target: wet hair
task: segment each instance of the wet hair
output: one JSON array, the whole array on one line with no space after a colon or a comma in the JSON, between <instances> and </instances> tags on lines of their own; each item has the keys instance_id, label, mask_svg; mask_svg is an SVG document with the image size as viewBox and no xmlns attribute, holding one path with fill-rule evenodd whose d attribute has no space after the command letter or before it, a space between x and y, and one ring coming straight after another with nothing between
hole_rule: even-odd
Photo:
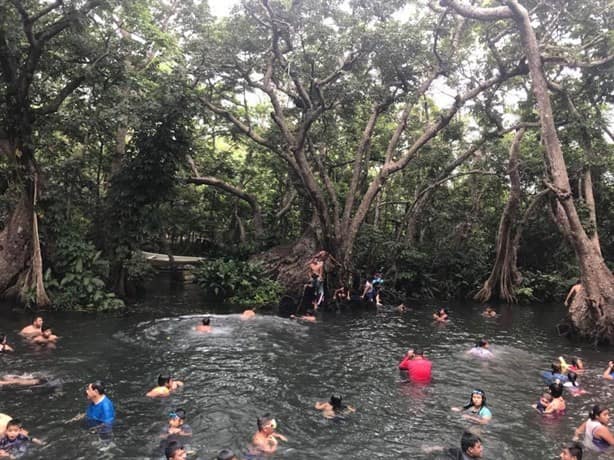
<instances>
[{"instance_id":1,"label":"wet hair","mask_svg":"<svg viewBox=\"0 0 614 460\"><path fill-rule=\"evenodd\" d=\"M19 419L13 418L15 419L12 419L7 423L6 428L7 429L11 427L17 427L21 429L22 427L22 423L20 419Z\"/></svg>"},{"instance_id":2,"label":"wet hair","mask_svg":"<svg viewBox=\"0 0 614 460\"><path fill-rule=\"evenodd\" d=\"M576 381L577 379L577 375L575 372L571 371L569 371L567 375L569 381L574 387L578 385Z\"/></svg>"},{"instance_id":3,"label":"wet hair","mask_svg":"<svg viewBox=\"0 0 614 460\"><path fill-rule=\"evenodd\" d=\"M473 447L482 440L476 435L468 431L464 431L461 438L461 449L463 453L467 453L468 449Z\"/></svg>"},{"instance_id":4,"label":"wet hair","mask_svg":"<svg viewBox=\"0 0 614 460\"><path fill-rule=\"evenodd\" d=\"M552 372L553 373L557 373L561 374L562 372L561 364L558 362L553 362L551 366Z\"/></svg>"},{"instance_id":5,"label":"wet hair","mask_svg":"<svg viewBox=\"0 0 614 460\"><path fill-rule=\"evenodd\" d=\"M46 325L44 326L42 326L41 331L42 332L50 331L51 329L51 327Z\"/></svg>"},{"instance_id":6,"label":"wet hair","mask_svg":"<svg viewBox=\"0 0 614 460\"><path fill-rule=\"evenodd\" d=\"M171 459L177 451L183 449L184 447L178 441L174 440L170 441L165 449L165 455L167 459L167 460Z\"/></svg>"},{"instance_id":7,"label":"wet hair","mask_svg":"<svg viewBox=\"0 0 614 460\"><path fill-rule=\"evenodd\" d=\"M445 315L448 315L448 312L446 308L439 308L437 312L438 316L442 311Z\"/></svg>"},{"instance_id":8,"label":"wet hair","mask_svg":"<svg viewBox=\"0 0 614 460\"><path fill-rule=\"evenodd\" d=\"M347 406L342 403L342 397L339 395L331 395L329 402L329 403L332 407L335 412L344 410Z\"/></svg>"},{"instance_id":9,"label":"wet hair","mask_svg":"<svg viewBox=\"0 0 614 460\"><path fill-rule=\"evenodd\" d=\"M207 317L202 318L202 323L205 327L206 326L210 325L210 317L207 316Z\"/></svg>"},{"instance_id":10,"label":"wet hair","mask_svg":"<svg viewBox=\"0 0 614 460\"><path fill-rule=\"evenodd\" d=\"M473 406L473 400L472 398L474 394L478 394L482 396L482 402L480 406L480 409L487 406L486 400L486 396L484 391L480 389L476 388L472 392L470 396L468 404L467 404L462 408L467 409L468 409Z\"/></svg>"},{"instance_id":11,"label":"wet hair","mask_svg":"<svg viewBox=\"0 0 614 460\"><path fill-rule=\"evenodd\" d=\"M90 383L90 385L92 390L96 390L100 395L104 395L105 393L105 387L101 381L97 381Z\"/></svg>"},{"instance_id":12,"label":"wet hair","mask_svg":"<svg viewBox=\"0 0 614 460\"><path fill-rule=\"evenodd\" d=\"M7 342L7 335L5 334L0 334L0 344L6 344Z\"/></svg>"},{"instance_id":13,"label":"wet hair","mask_svg":"<svg viewBox=\"0 0 614 460\"><path fill-rule=\"evenodd\" d=\"M267 413L257 418L257 426L259 431L261 431L265 425L267 425L270 421L274 419L274 417L272 417L270 413Z\"/></svg>"},{"instance_id":14,"label":"wet hair","mask_svg":"<svg viewBox=\"0 0 614 460\"><path fill-rule=\"evenodd\" d=\"M31 323L33 323L38 319L40 318L44 323L44 317L42 315L38 314L37 314L33 316L32 319Z\"/></svg>"},{"instance_id":15,"label":"wet hair","mask_svg":"<svg viewBox=\"0 0 614 460\"><path fill-rule=\"evenodd\" d=\"M552 402L553 398L552 394L548 392L544 392L540 398L540 399L542 398L546 399L549 403Z\"/></svg>"},{"instance_id":16,"label":"wet hair","mask_svg":"<svg viewBox=\"0 0 614 460\"><path fill-rule=\"evenodd\" d=\"M185 410L181 408L178 408L169 413L169 418L178 418L182 420L185 420L186 415Z\"/></svg>"},{"instance_id":17,"label":"wet hair","mask_svg":"<svg viewBox=\"0 0 614 460\"><path fill-rule=\"evenodd\" d=\"M583 364L582 360L579 358L574 357L574 358L571 359L571 364L579 369L581 369L584 367Z\"/></svg>"},{"instance_id":18,"label":"wet hair","mask_svg":"<svg viewBox=\"0 0 614 460\"><path fill-rule=\"evenodd\" d=\"M564 448L564 449L568 450L571 457L575 457L576 459L577 460L582 460L583 452L583 448L581 444L577 442L575 442Z\"/></svg>"},{"instance_id":19,"label":"wet hair","mask_svg":"<svg viewBox=\"0 0 614 460\"><path fill-rule=\"evenodd\" d=\"M236 457L233 451L229 449L222 449L218 454L215 460L231 460L236 459Z\"/></svg>"},{"instance_id":20,"label":"wet hair","mask_svg":"<svg viewBox=\"0 0 614 460\"><path fill-rule=\"evenodd\" d=\"M158 385L159 386L166 386L166 384L168 384L172 378L173 377L169 374L159 374L157 379Z\"/></svg>"},{"instance_id":21,"label":"wet hair","mask_svg":"<svg viewBox=\"0 0 614 460\"><path fill-rule=\"evenodd\" d=\"M557 379L556 381L550 384L548 388L549 388L550 393L553 397L554 398L558 398L562 396L563 392L563 388L564 388L560 381Z\"/></svg>"},{"instance_id":22,"label":"wet hair","mask_svg":"<svg viewBox=\"0 0 614 460\"><path fill-rule=\"evenodd\" d=\"M487 340L482 338L483 339L479 339L476 343L476 347L481 348L486 346L487 344L488 346L488 342Z\"/></svg>"},{"instance_id":23,"label":"wet hair","mask_svg":"<svg viewBox=\"0 0 614 460\"><path fill-rule=\"evenodd\" d=\"M414 355L417 356L424 356L424 351L421 349L414 349Z\"/></svg>"},{"instance_id":24,"label":"wet hair","mask_svg":"<svg viewBox=\"0 0 614 460\"><path fill-rule=\"evenodd\" d=\"M603 407L597 404L593 406L589 412L589 417L591 420L595 420L599 415L605 411L609 410L608 409L607 407Z\"/></svg>"}]
</instances>

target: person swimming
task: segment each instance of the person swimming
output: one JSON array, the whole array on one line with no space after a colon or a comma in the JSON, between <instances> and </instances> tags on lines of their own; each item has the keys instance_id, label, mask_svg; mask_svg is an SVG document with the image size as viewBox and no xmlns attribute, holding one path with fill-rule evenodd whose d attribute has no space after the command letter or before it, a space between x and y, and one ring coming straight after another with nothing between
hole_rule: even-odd
<instances>
[{"instance_id":1,"label":"person swimming","mask_svg":"<svg viewBox=\"0 0 614 460\"><path fill-rule=\"evenodd\" d=\"M286 437L276 432L277 424L276 420L268 413L262 416L257 418L257 425L258 431L252 436L252 444L257 454L272 454L277 450L278 444L278 440L287 441Z\"/></svg>"},{"instance_id":2,"label":"person swimming","mask_svg":"<svg viewBox=\"0 0 614 460\"><path fill-rule=\"evenodd\" d=\"M581 435L584 434L584 446L598 452L605 452L610 446L614 445L614 437L608 428L609 418L609 410L599 405L594 405L589 413L589 419L581 424L574 432L574 440L578 440Z\"/></svg>"},{"instance_id":3,"label":"person swimming","mask_svg":"<svg viewBox=\"0 0 614 460\"><path fill-rule=\"evenodd\" d=\"M331 395L329 402L315 402L315 408L323 412L323 416L328 419L332 419L355 412L355 410L352 406L343 404L341 396Z\"/></svg>"},{"instance_id":4,"label":"person swimming","mask_svg":"<svg viewBox=\"0 0 614 460\"><path fill-rule=\"evenodd\" d=\"M491 307L489 306L488 305L482 313L482 316L490 318L496 317L497 315L496 311Z\"/></svg>"},{"instance_id":5,"label":"person swimming","mask_svg":"<svg viewBox=\"0 0 614 460\"><path fill-rule=\"evenodd\" d=\"M564 414L566 407L565 401L562 396L563 394L563 384L559 380L555 380L552 384L549 385L549 391L552 397L552 401L548 405L542 412L545 415L559 415Z\"/></svg>"},{"instance_id":6,"label":"person swimming","mask_svg":"<svg viewBox=\"0 0 614 460\"><path fill-rule=\"evenodd\" d=\"M466 411L462 418L481 424L486 424L492 419L492 414L490 410L487 406L485 392L480 389L474 389L471 394L468 404L467 404L461 408L457 407L453 407L452 410L456 412Z\"/></svg>"},{"instance_id":7,"label":"person swimming","mask_svg":"<svg viewBox=\"0 0 614 460\"><path fill-rule=\"evenodd\" d=\"M437 322L441 322L441 323L449 321L449 316L447 310L444 308L440 308L437 312L433 313L433 319Z\"/></svg>"},{"instance_id":8,"label":"person swimming","mask_svg":"<svg viewBox=\"0 0 614 460\"><path fill-rule=\"evenodd\" d=\"M197 332L207 333L211 332L212 328L210 324L210 320L211 321L209 316L205 316L207 317L202 318L202 323L194 327Z\"/></svg>"},{"instance_id":9,"label":"person swimming","mask_svg":"<svg viewBox=\"0 0 614 460\"><path fill-rule=\"evenodd\" d=\"M579 396L587 393L588 392L581 388L580 387L577 381L577 374L571 370L567 373L568 381L563 384L564 387L568 389L573 396Z\"/></svg>"},{"instance_id":10,"label":"person swimming","mask_svg":"<svg viewBox=\"0 0 614 460\"><path fill-rule=\"evenodd\" d=\"M552 395L548 392L544 392L536 404L533 404L532 407L536 409L540 414L543 414L545 409L549 406L553 399Z\"/></svg>"},{"instance_id":11,"label":"person swimming","mask_svg":"<svg viewBox=\"0 0 614 460\"><path fill-rule=\"evenodd\" d=\"M558 380L563 383L569 380L568 379L567 376L563 374L562 369L560 362L553 362L551 366L551 371L544 371L540 374L548 386L556 380Z\"/></svg>"},{"instance_id":12,"label":"person swimming","mask_svg":"<svg viewBox=\"0 0 614 460\"><path fill-rule=\"evenodd\" d=\"M0 388L11 388L30 387L35 386L47 384L48 380L41 377L36 377L31 374L16 375L14 374L6 374L0 378Z\"/></svg>"},{"instance_id":13,"label":"person swimming","mask_svg":"<svg viewBox=\"0 0 614 460\"><path fill-rule=\"evenodd\" d=\"M183 382L176 380L169 374L165 375L158 375L158 386L155 387L145 395L151 398L162 397L168 397L173 392L184 385Z\"/></svg>"},{"instance_id":14,"label":"person swimming","mask_svg":"<svg viewBox=\"0 0 614 460\"><path fill-rule=\"evenodd\" d=\"M1 333L0 338L0 353L9 352L14 352L14 349L8 344L8 340L6 335Z\"/></svg>"},{"instance_id":15,"label":"person swimming","mask_svg":"<svg viewBox=\"0 0 614 460\"><path fill-rule=\"evenodd\" d=\"M474 347L467 351L467 354L481 358L488 359L494 357L493 353L489 349L489 342L485 339L481 339L476 342Z\"/></svg>"}]
</instances>

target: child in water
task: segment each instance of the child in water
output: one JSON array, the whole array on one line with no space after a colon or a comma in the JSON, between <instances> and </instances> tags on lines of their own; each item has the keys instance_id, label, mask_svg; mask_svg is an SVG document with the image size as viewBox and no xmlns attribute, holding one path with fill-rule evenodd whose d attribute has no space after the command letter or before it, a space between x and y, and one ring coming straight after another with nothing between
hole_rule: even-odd
<instances>
[{"instance_id":1,"label":"child in water","mask_svg":"<svg viewBox=\"0 0 614 460\"><path fill-rule=\"evenodd\" d=\"M28 443L32 442L41 446L41 441L35 438L31 438L25 434L20 420L16 419L11 419L7 424L5 434L0 440L0 457L7 457L14 458L15 454L23 454L27 448Z\"/></svg>"},{"instance_id":2,"label":"child in water","mask_svg":"<svg viewBox=\"0 0 614 460\"><path fill-rule=\"evenodd\" d=\"M543 414L545 409L549 406L553 399L551 394L547 392L544 392L536 404L533 404L532 407L536 409L540 414Z\"/></svg>"},{"instance_id":3,"label":"child in water","mask_svg":"<svg viewBox=\"0 0 614 460\"><path fill-rule=\"evenodd\" d=\"M162 430L161 437L165 438L172 435L177 436L192 436L193 432L192 428L187 424L185 422L186 414L184 409L178 408L168 414L168 425Z\"/></svg>"},{"instance_id":4,"label":"child in water","mask_svg":"<svg viewBox=\"0 0 614 460\"><path fill-rule=\"evenodd\" d=\"M587 391L581 388L577 382L577 374L570 370L567 375L568 381L563 384L564 387L568 389L572 396L576 397L587 393Z\"/></svg>"},{"instance_id":5,"label":"child in water","mask_svg":"<svg viewBox=\"0 0 614 460\"><path fill-rule=\"evenodd\" d=\"M346 415L355 412L355 408L351 406L343 404L341 396L332 395L329 401L319 402L315 402L315 409L322 411L324 417L328 419L333 419L339 416Z\"/></svg>"}]
</instances>

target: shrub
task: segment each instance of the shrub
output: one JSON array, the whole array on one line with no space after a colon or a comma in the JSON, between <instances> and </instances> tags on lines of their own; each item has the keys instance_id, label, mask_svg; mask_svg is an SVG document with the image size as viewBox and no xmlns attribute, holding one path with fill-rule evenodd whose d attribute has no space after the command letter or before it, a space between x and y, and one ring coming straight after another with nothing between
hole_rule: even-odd
<instances>
[{"instance_id":1,"label":"shrub","mask_svg":"<svg viewBox=\"0 0 614 460\"><path fill-rule=\"evenodd\" d=\"M213 298L225 301L242 306L262 306L276 303L283 291L279 283L269 278L261 264L235 260L216 259L208 261L203 261L194 269L195 282Z\"/></svg>"}]
</instances>

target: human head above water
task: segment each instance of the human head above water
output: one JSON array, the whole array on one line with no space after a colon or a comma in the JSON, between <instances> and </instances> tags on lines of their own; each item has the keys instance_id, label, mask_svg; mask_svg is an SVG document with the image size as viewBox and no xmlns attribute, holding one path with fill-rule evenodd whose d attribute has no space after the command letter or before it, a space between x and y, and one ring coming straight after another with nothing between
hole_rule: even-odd
<instances>
[{"instance_id":1,"label":"human head above water","mask_svg":"<svg viewBox=\"0 0 614 460\"><path fill-rule=\"evenodd\" d=\"M329 402L329 403L333 408L333 410L338 410L343 409L342 398L340 395L331 395Z\"/></svg>"},{"instance_id":2,"label":"human head above water","mask_svg":"<svg viewBox=\"0 0 614 460\"><path fill-rule=\"evenodd\" d=\"M481 348L487 347L489 344L489 343L486 339L482 338L483 339L479 339L476 343L476 347Z\"/></svg>"},{"instance_id":3,"label":"human head above water","mask_svg":"<svg viewBox=\"0 0 614 460\"><path fill-rule=\"evenodd\" d=\"M157 381L158 382L158 386L165 386L170 385L172 378L173 377L169 374L159 374Z\"/></svg>"},{"instance_id":4,"label":"human head above water","mask_svg":"<svg viewBox=\"0 0 614 460\"><path fill-rule=\"evenodd\" d=\"M476 435L468 431L464 431L461 440L461 448L462 452L466 454L470 454L469 450L473 451L477 450L481 451L481 439Z\"/></svg>"},{"instance_id":5,"label":"human head above water","mask_svg":"<svg viewBox=\"0 0 614 460\"><path fill-rule=\"evenodd\" d=\"M209 326L210 324L210 317L207 316L202 319L202 324L205 326Z\"/></svg>"},{"instance_id":6,"label":"human head above water","mask_svg":"<svg viewBox=\"0 0 614 460\"><path fill-rule=\"evenodd\" d=\"M174 419L179 418L177 419L185 420L186 415L185 410L181 408L178 408L168 413L169 419Z\"/></svg>"},{"instance_id":7,"label":"human head above water","mask_svg":"<svg viewBox=\"0 0 614 460\"><path fill-rule=\"evenodd\" d=\"M181 454L185 452L184 446L177 441L172 440L174 441L170 441L165 449L165 455L168 460L172 460L182 458ZM185 455L182 457L185 458Z\"/></svg>"},{"instance_id":8,"label":"human head above water","mask_svg":"<svg viewBox=\"0 0 614 460\"><path fill-rule=\"evenodd\" d=\"M474 405L474 396L481 396L481 399L480 408L486 406L486 396L484 391L480 389L477 388L472 391L469 401L465 408L468 408Z\"/></svg>"},{"instance_id":9,"label":"human head above water","mask_svg":"<svg viewBox=\"0 0 614 460\"><path fill-rule=\"evenodd\" d=\"M101 381L97 381L90 383L88 386L91 390L96 392L100 395L104 395L105 393L105 387Z\"/></svg>"},{"instance_id":10,"label":"human head above water","mask_svg":"<svg viewBox=\"0 0 614 460\"><path fill-rule=\"evenodd\" d=\"M32 324L32 325L36 327L37 328L41 328L43 324L44 320L42 316L43 315L36 315L33 317Z\"/></svg>"},{"instance_id":11,"label":"human head above water","mask_svg":"<svg viewBox=\"0 0 614 460\"><path fill-rule=\"evenodd\" d=\"M560 362L553 362L551 366L552 372L555 373L561 374L562 372L562 370Z\"/></svg>"},{"instance_id":12,"label":"human head above water","mask_svg":"<svg viewBox=\"0 0 614 460\"><path fill-rule=\"evenodd\" d=\"M583 452L583 448L581 444L575 442L564 448L560 456L561 460L582 460Z\"/></svg>"},{"instance_id":13,"label":"human head above water","mask_svg":"<svg viewBox=\"0 0 614 460\"><path fill-rule=\"evenodd\" d=\"M609 412L608 408L598 405L594 405L589 412L589 417L591 420L595 420L601 418L609 416Z\"/></svg>"},{"instance_id":14,"label":"human head above water","mask_svg":"<svg viewBox=\"0 0 614 460\"><path fill-rule=\"evenodd\" d=\"M270 413L267 413L257 418L257 426L259 431L262 431L267 428L272 428L270 429L275 430L277 426L276 420L272 417Z\"/></svg>"},{"instance_id":15,"label":"human head above water","mask_svg":"<svg viewBox=\"0 0 614 460\"><path fill-rule=\"evenodd\" d=\"M563 388L564 388L561 382L557 379L557 380L549 385L549 391L553 398L558 398L562 396L563 392Z\"/></svg>"}]
</instances>

